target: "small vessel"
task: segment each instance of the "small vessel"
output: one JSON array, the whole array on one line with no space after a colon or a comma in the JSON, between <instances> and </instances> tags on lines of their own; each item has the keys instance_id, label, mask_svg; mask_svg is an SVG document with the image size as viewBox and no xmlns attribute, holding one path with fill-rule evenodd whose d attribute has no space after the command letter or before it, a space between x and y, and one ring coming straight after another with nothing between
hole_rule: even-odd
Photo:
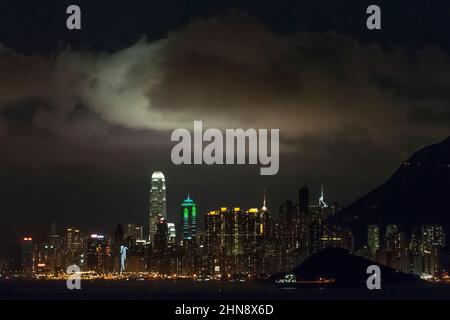
<instances>
[{"instance_id":1,"label":"small vessel","mask_svg":"<svg viewBox=\"0 0 450 320\"><path fill-rule=\"evenodd\" d=\"M318 279L310 280L305 280L297 279L297 277L293 274L289 273L284 275L285 276L274 281L277 286L284 287L322 287L332 285L336 283L335 279L330 278L320 277Z\"/></svg>"}]
</instances>

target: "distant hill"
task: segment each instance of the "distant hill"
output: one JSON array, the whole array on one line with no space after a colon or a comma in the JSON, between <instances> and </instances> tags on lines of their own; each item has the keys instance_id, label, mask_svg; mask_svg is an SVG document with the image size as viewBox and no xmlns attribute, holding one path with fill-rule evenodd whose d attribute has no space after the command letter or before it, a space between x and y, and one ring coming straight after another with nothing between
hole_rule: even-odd
<instances>
[{"instance_id":1,"label":"distant hill","mask_svg":"<svg viewBox=\"0 0 450 320\"><path fill-rule=\"evenodd\" d=\"M428 224L441 224L448 235L450 235L450 136L439 143L428 146L418 151L403 163L400 167L385 183L349 205L338 213L331 221L351 226L354 231L356 247L367 243L367 225L372 223L380 225L383 236L387 224L392 223L399 225L402 230L410 231L412 227Z\"/></svg>"},{"instance_id":2,"label":"distant hill","mask_svg":"<svg viewBox=\"0 0 450 320\"><path fill-rule=\"evenodd\" d=\"M359 256L352 255L347 250L336 248L326 248L317 253L294 269L290 273L295 274L297 280L302 280L307 281L316 280L320 277L335 279L337 285L366 285L366 281L369 276L366 272L368 266L376 264L380 267L381 273L382 284L389 283L389 284L406 282L409 284L422 282L422 280L416 276L403 273ZM283 276L282 274L272 276L271 280L277 279Z\"/></svg>"}]
</instances>

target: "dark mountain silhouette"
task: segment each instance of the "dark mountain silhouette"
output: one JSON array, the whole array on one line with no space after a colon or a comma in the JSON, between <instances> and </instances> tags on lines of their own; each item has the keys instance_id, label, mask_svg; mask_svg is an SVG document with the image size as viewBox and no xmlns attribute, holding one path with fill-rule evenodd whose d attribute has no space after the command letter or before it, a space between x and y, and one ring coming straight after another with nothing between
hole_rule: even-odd
<instances>
[{"instance_id":1,"label":"dark mountain silhouette","mask_svg":"<svg viewBox=\"0 0 450 320\"><path fill-rule=\"evenodd\" d=\"M403 230L408 232L414 227L419 227L425 224L439 224L443 226L445 231L450 232L450 136L439 143L428 146L418 151L405 161L395 173L385 183L354 202L339 212L330 222L343 224L352 227L355 237L355 245L358 247L365 244L367 240L367 225L374 223L380 226L381 237L383 235L387 224L392 223L397 224Z\"/></svg>"},{"instance_id":2,"label":"dark mountain silhouette","mask_svg":"<svg viewBox=\"0 0 450 320\"><path fill-rule=\"evenodd\" d=\"M389 283L399 283L406 282L409 284L423 282L420 278L416 276L403 273L359 256L352 255L347 250L338 248L326 248L317 253L294 269L290 273L295 274L297 280L309 281L316 280L320 278L330 278L336 280L336 285L366 285L366 281L370 274L367 274L367 267L374 264L380 266L381 274L382 284ZM280 278L285 274L277 274L270 278L273 281Z\"/></svg>"}]
</instances>

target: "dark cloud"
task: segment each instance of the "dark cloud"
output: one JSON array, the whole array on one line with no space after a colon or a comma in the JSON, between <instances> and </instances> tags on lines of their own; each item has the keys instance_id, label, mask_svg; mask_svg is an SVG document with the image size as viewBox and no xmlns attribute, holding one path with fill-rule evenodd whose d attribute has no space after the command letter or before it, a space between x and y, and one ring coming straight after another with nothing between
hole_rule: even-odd
<instances>
[{"instance_id":1,"label":"dark cloud","mask_svg":"<svg viewBox=\"0 0 450 320\"><path fill-rule=\"evenodd\" d=\"M55 58L17 56L10 52L4 53L4 59L13 61L11 86L22 88L17 98L44 97L57 107L62 123L81 105L107 123L138 129L170 130L179 127L191 127L193 120L204 120L208 126L220 128L242 126L248 127L281 128L284 138L298 138L305 134L322 134L351 126L364 128L376 143L386 143L388 137L397 144L395 137L402 139L406 129L414 134L416 122L406 115L424 109L428 112L441 114L448 105L450 59L448 55L436 48L426 48L412 54L404 52L401 48L387 51L376 45L361 45L354 39L333 33L322 34L306 33L286 35L275 34L245 14L235 13L228 15L195 20L182 30L171 33L164 39L152 42L143 39L131 47L110 53L63 51ZM434 138L449 128L435 128L431 122L429 128L424 127L422 133ZM25 64L30 68L34 79L24 77Z\"/></svg>"}]
</instances>

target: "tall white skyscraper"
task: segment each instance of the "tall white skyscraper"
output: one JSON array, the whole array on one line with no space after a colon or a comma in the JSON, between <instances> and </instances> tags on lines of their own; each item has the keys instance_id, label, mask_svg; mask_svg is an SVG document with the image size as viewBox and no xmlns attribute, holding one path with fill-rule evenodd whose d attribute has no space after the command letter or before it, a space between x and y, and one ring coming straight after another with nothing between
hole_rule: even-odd
<instances>
[{"instance_id":1,"label":"tall white skyscraper","mask_svg":"<svg viewBox=\"0 0 450 320\"><path fill-rule=\"evenodd\" d=\"M173 223L168 223L168 243L171 244L175 244L176 238L176 231L175 224Z\"/></svg>"},{"instance_id":2,"label":"tall white skyscraper","mask_svg":"<svg viewBox=\"0 0 450 320\"><path fill-rule=\"evenodd\" d=\"M163 173L159 171L154 171L151 178L150 203L149 226L149 241L153 243L154 241L154 235L156 234L157 224L160 219L163 218L167 219L166 204L166 189L165 178Z\"/></svg>"}]
</instances>

